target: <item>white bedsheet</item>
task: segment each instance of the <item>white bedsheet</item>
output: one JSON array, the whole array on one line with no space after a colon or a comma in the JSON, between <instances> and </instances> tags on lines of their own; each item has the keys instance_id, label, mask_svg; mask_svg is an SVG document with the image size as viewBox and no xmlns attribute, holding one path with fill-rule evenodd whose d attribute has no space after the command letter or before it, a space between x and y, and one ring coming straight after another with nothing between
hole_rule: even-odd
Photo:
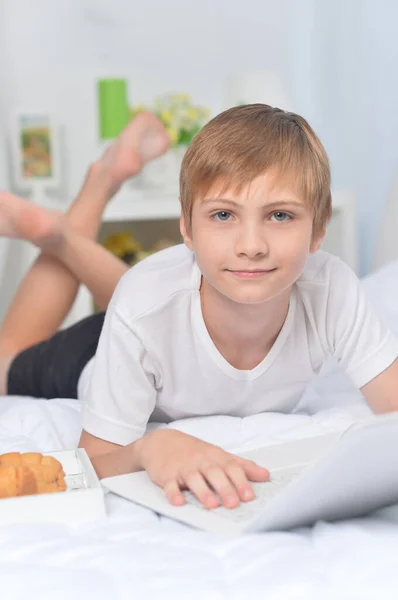
<instances>
[{"instance_id":1,"label":"white bedsheet","mask_svg":"<svg viewBox=\"0 0 398 600\"><path fill-rule=\"evenodd\" d=\"M0 528L0 600L48 600L79 599L113 600L136 598L230 600L260 598L289 600L299 598L323 600L330 598L359 599L376 598L386 600L398 597L398 507L391 507L364 518L331 524L319 523L312 527L285 533L256 534L230 539L198 531L164 518L159 518L150 511L109 494L106 499L108 519L76 529L50 524L15 525ZM212 417L177 422L173 426L234 451L339 429L369 412L360 395L338 370L331 369L310 386L298 410L317 414L267 414L241 419L230 417ZM40 400L0 397L0 452L37 450L47 451L75 447L80 434L80 404L72 400ZM388 292L398 298L398 266L366 284L371 292L396 277L395 289ZM395 304L385 310L393 322Z\"/></svg>"}]
</instances>

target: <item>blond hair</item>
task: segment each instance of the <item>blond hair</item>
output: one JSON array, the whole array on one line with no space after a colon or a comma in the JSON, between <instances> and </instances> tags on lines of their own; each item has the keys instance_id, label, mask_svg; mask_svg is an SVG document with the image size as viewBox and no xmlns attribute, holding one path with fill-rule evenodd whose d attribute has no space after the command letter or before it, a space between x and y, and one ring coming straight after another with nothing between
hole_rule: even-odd
<instances>
[{"instance_id":1,"label":"blond hair","mask_svg":"<svg viewBox=\"0 0 398 600\"><path fill-rule=\"evenodd\" d=\"M180 195L181 207L187 231L191 230L192 209L194 201L199 197L204 197L215 183L223 185L224 189L232 186L238 191L256 177L275 167L279 176L289 178L289 182L309 205L313 212L313 236L323 233L331 214L330 169L327 155L318 137L304 118L296 114L262 104L251 104L228 109L211 120L196 136L190 145L183 159L180 175Z\"/></svg>"}]
</instances>

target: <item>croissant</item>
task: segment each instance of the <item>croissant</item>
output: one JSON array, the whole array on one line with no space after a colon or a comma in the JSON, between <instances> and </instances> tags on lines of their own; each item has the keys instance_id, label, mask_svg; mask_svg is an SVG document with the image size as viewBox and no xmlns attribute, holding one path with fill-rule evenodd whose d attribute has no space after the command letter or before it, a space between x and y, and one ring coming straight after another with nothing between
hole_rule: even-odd
<instances>
[{"instance_id":1,"label":"croissant","mask_svg":"<svg viewBox=\"0 0 398 600\"><path fill-rule=\"evenodd\" d=\"M0 498L65 491L67 487L64 479L65 475L60 462L53 457L49 456L44 456L39 453L23 453L14 452L0 455Z\"/></svg>"}]
</instances>

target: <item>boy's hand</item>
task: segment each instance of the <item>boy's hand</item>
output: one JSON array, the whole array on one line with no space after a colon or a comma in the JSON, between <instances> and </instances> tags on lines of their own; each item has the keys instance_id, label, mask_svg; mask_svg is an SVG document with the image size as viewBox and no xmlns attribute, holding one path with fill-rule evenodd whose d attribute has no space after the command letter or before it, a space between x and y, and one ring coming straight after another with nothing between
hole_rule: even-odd
<instances>
[{"instance_id":1,"label":"boy's hand","mask_svg":"<svg viewBox=\"0 0 398 600\"><path fill-rule=\"evenodd\" d=\"M254 493L249 481L267 481L270 473L264 468L257 465L252 461L241 458L224 451L218 447L176 430L160 430L148 434L139 440L139 462L154 482L163 488L171 504L176 505L182 505L186 501L180 489L189 489L206 508L215 508L221 504L212 489L220 496L222 504L228 508L233 508L239 505L240 501L248 501L254 499Z\"/></svg>"}]
</instances>

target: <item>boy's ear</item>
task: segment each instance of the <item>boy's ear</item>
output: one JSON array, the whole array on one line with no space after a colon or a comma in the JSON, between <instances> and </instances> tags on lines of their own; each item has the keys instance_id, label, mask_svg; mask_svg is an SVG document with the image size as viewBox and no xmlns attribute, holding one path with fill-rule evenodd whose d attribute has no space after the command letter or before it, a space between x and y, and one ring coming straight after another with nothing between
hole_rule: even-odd
<instances>
[{"instance_id":1,"label":"boy's ear","mask_svg":"<svg viewBox=\"0 0 398 600\"><path fill-rule=\"evenodd\" d=\"M191 250L193 250L192 239L190 235L188 234L186 226L185 219L182 213L181 212L180 221L180 232L183 239L185 245Z\"/></svg>"},{"instance_id":2,"label":"boy's ear","mask_svg":"<svg viewBox=\"0 0 398 600\"><path fill-rule=\"evenodd\" d=\"M311 242L310 249L310 253L314 253L317 252L320 248L325 237L326 231L325 227L321 233L316 236L314 236Z\"/></svg>"}]
</instances>

